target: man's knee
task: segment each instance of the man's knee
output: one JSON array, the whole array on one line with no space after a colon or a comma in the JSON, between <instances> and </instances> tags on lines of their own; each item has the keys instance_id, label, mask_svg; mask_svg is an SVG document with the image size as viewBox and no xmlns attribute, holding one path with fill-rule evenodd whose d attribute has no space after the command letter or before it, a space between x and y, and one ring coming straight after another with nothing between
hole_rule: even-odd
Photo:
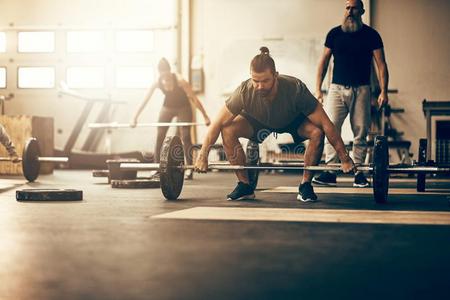
<instances>
[{"instance_id":1,"label":"man's knee","mask_svg":"<svg viewBox=\"0 0 450 300\"><path fill-rule=\"evenodd\" d=\"M224 126L221 130L222 139L225 146L231 143L234 143L238 137L236 128L232 125L228 125L230 126Z\"/></svg>"},{"instance_id":2,"label":"man's knee","mask_svg":"<svg viewBox=\"0 0 450 300\"><path fill-rule=\"evenodd\" d=\"M324 142L325 135L323 130L322 129L318 127L315 127L311 129L309 133L309 140L317 143L323 144Z\"/></svg>"}]
</instances>

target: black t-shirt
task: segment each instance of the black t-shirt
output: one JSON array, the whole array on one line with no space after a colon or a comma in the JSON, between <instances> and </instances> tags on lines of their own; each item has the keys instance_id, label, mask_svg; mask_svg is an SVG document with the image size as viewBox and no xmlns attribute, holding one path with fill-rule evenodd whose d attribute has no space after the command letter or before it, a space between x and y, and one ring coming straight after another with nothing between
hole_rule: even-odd
<instances>
[{"instance_id":1,"label":"black t-shirt","mask_svg":"<svg viewBox=\"0 0 450 300\"><path fill-rule=\"evenodd\" d=\"M289 124L297 117L301 114L308 117L316 108L318 101L310 92L304 83L298 79L294 77L286 75L278 75L278 90L274 100L268 100L262 97L258 97L252 84L251 78L245 81L237 88L226 102L226 106L230 112L237 115L244 112L252 117L264 125L270 128L284 128Z\"/></svg>"},{"instance_id":2,"label":"black t-shirt","mask_svg":"<svg viewBox=\"0 0 450 300\"><path fill-rule=\"evenodd\" d=\"M326 37L325 46L331 49L334 59L334 66L332 83L351 86L367 85L370 84L370 77L371 65L373 54L373 50L383 48L383 43L381 38L377 31L366 25L364 25L359 31L351 33L342 31L341 26L337 26L330 31Z\"/></svg>"},{"instance_id":3,"label":"black t-shirt","mask_svg":"<svg viewBox=\"0 0 450 300\"><path fill-rule=\"evenodd\" d=\"M176 75L177 74L172 74L174 83L174 87L173 90L169 91L165 90L163 86L161 76L158 80L158 86L161 90L165 96L163 104L163 106L172 108L181 107L185 107L190 105L189 99L186 93L183 89L178 83L178 79Z\"/></svg>"}]
</instances>

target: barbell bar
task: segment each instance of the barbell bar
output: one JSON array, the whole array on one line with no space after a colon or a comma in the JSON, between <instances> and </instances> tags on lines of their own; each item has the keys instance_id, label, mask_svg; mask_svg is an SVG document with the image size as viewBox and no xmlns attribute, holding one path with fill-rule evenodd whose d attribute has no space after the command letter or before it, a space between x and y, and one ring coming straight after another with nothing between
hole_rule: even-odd
<instances>
[{"instance_id":1,"label":"barbell bar","mask_svg":"<svg viewBox=\"0 0 450 300\"><path fill-rule=\"evenodd\" d=\"M45 162L52 163L66 163L70 160L69 159L68 157L43 157L41 156L36 158L39 162L42 162L47 163ZM10 157L0 157L0 161L2 162L9 161L9 162L14 160ZM19 157L18 160L19 162L23 161L23 159Z\"/></svg>"},{"instance_id":2,"label":"barbell bar","mask_svg":"<svg viewBox=\"0 0 450 300\"><path fill-rule=\"evenodd\" d=\"M339 172L343 170L339 166L334 164L311 166L306 166L302 164L295 165L285 165L281 164L277 165L265 164L257 166L232 165L225 163L212 163L208 165L208 170L299 170L322 171L332 171ZM386 170L391 173L417 173L421 172L430 173L439 173L450 172L450 168L444 168L428 166L405 166L401 167L388 167ZM121 163L120 166L121 170L145 171L160 170L160 163ZM372 172L374 169L372 166L362 165L357 167L358 171ZM181 165L172 168L182 169L184 170L195 169L195 165Z\"/></svg>"},{"instance_id":3,"label":"barbell bar","mask_svg":"<svg viewBox=\"0 0 450 300\"><path fill-rule=\"evenodd\" d=\"M30 182L35 181L39 175L40 163L67 163L70 159L67 157L44 157L40 156L40 149L38 140L35 138L31 138L27 140L23 149L22 157L17 159L22 162L22 170L25 178ZM12 161L12 157L0 157L0 161L4 162L7 161Z\"/></svg>"},{"instance_id":4,"label":"barbell bar","mask_svg":"<svg viewBox=\"0 0 450 300\"><path fill-rule=\"evenodd\" d=\"M138 123L137 122L136 127L179 127L193 126L201 126L206 125L206 123L186 122L154 122L152 123ZM112 122L110 123L90 123L87 128L94 129L111 129L128 128L132 128L131 124L125 123Z\"/></svg>"},{"instance_id":5,"label":"barbell bar","mask_svg":"<svg viewBox=\"0 0 450 300\"><path fill-rule=\"evenodd\" d=\"M184 165L184 153L181 139L177 136L166 137L161 150L160 164L150 163L122 163L119 168L129 170L160 170L161 190L166 199L171 200L177 199L182 189L184 178L184 170L195 168L191 165ZM431 173L450 172L450 168L428 167L429 166L417 167L414 166L410 167L389 166L388 157L388 145L386 137L378 135L375 139L373 154L374 152L374 158L372 166L360 166L357 170L371 172L373 175L373 186L374 198L377 203L384 203L387 201L389 185L389 173ZM293 170L330 171L342 171L338 165L316 166L267 166L243 166L220 164L211 164L208 169L223 170Z\"/></svg>"}]
</instances>

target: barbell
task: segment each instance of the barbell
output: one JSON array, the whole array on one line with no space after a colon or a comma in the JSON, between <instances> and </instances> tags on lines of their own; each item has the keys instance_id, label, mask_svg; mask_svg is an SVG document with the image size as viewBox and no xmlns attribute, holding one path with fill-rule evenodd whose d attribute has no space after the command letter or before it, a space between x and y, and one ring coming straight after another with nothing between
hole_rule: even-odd
<instances>
[{"instance_id":1,"label":"barbell","mask_svg":"<svg viewBox=\"0 0 450 300\"><path fill-rule=\"evenodd\" d=\"M40 149L38 140L35 138L29 138L25 144L23 151L22 158L17 159L22 162L22 168L24 176L29 182L35 181L39 175L40 167L40 163L66 163L69 161L68 157L44 157L40 156ZM0 162L6 162L4 161L12 162L12 157L0 157Z\"/></svg>"},{"instance_id":2,"label":"barbell","mask_svg":"<svg viewBox=\"0 0 450 300\"><path fill-rule=\"evenodd\" d=\"M136 127L172 127L172 126L176 127L197 126L206 125L205 123L185 122L154 122L152 123L138 123L137 122ZM94 129L112 129L127 128L131 128L132 126L130 124L126 123L110 122L112 123L90 123L87 128Z\"/></svg>"},{"instance_id":3,"label":"barbell","mask_svg":"<svg viewBox=\"0 0 450 300\"><path fill-rule=\"evenodd\" d=\"M160 183L162 192L165 198L169 200L173 200L177 199L182 190L184 179L184 171L188 169L195 169L194 165L184 165L184 152L181 140L178 136L167 136L161 150L160 163L120 163L120 170L134 170L138 171L149 170L159 170L160 174ZM389 173L437 173L450 172L450 168L445 168L422 166L389 166L387 137L382 136L376 136L373 151L373 164L369 165L359 166L357 171L362 171L371 172L373 176L373 191L375 203L387 203L389 184ZM282 165L245 165L211 164L207 167L211 170L299 170L322 171L342 171L339 165L328 165L310 166L300 165L296 166Z\"/></svg>"}]
</instances>

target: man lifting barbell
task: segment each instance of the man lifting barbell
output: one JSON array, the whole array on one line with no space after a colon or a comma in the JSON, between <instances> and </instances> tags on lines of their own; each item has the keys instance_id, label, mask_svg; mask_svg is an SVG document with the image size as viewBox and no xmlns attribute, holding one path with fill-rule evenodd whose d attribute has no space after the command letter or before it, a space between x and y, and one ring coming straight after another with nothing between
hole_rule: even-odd
<instances>
[{"instance_id":1,"label":"man lifting barbell","mask_svg":"<svg viewBox=\"0 0 450 300\"><path fill-rule=\"evenodd\" d=\"M250 64L251 78L243 82L235 91L227 101L210 127L204 141L195 166L196 172L206 172L208 168L208 155L210 148L222 133L223 144L227 157L232 165L244 165L246 157L238 138L243 137L261 143L270 132L281 133L290 133L297 143L309 138L309 144L305 153L305 166L318 165L322 155L324 134L336 150L341 161L342 171L346 173L355 170L355 165L346 151L345 146L340 135L325 113L322 107L310 92L304 83L297 78L285 75L279 75L275 67L275 63L266 47L260 47L261 53L254 57ZM247 170L236 170L236 175L239 181L234 191L227 195L227 200L251 199L255 197L253 188L249 184ZM315 201L317 197L311 184L312 171L304 169L302 182L299 186L299 193L297 199L305 202Z\"/></svg>"}]
</instances>

